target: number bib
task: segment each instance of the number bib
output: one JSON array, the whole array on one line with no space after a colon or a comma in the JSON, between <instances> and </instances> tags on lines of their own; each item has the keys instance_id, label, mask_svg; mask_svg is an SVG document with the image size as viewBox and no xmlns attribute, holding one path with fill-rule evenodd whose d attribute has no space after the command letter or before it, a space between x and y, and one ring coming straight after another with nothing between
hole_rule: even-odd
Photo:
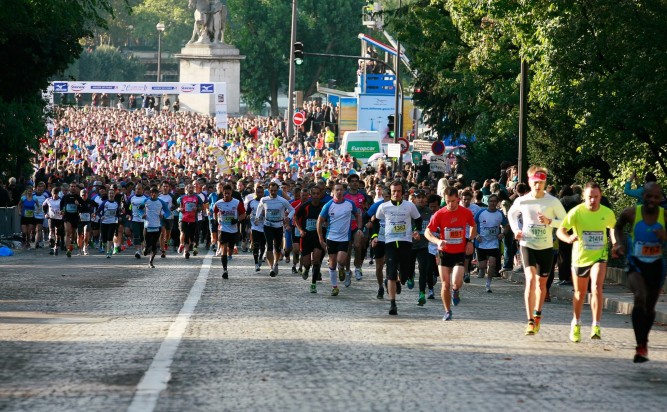
<instances>
[{"instance_id":1,"label":"number bib","mask_svg":"<svg viewBox=\"0 0 667 412\"><path fill-rule=\"evenodd\" d=\"M220 219L220 223L224 224L231 225L231 221L233 220L234 216L230 215L221 215L219 221Z\"/></svg>"},{"instance_id":2,"label":"number bib","mask_svg":"<svg viewBox=\"0 0 667 412\"><path fill-rule=\"evenodd\" d=\"M40 202L38 200L35 204L35 209L34 213L38 215L40 215L44 212L42 203L38 203Z\"/></svg>"},{"instance_id":3,"label":"number bib","mask_svg":"<svg viewBox=\"0 0 667 412\"><path fill-rule=\"evenodd\" d=\"M660 243L636 242L634 246L634 255L640 258L649 258L656 259L662 257L662 247Z\"/></svg>"},{"instance_id":4,"label":"number bib","mask_svg":"<svg viewBox=\"0 0 667 412\"><path fill-rule=\"evenodd\" d=\"M80 213L80 220L83 221L90 221L90 213Z\"/></svg>"},{"instance_id":5,"label":"number bib","mask_svg":"<svg viewBox=\"0 0 667 412\"><path fill-rule=\"evenodd\" d=\"M601 231L584 231L582 235L582 242L584 250L599 250L603 249L604 245L604 233Z\"/></svg>"},{"instance_id":6,"label":"number bib","mask_svg":"<svg viewBox=\"0 0 667 412\"><path fill-rule=\"evenodd\" d=\"M185 205L185 212L192 212L196 211L197 205L195 202L186 202Z\"/></svg>"},{"instance_id":7,"label":"number bib","mask_svg":"<svg viewBox=\"0 0 667 412\"><path fill-rule=\"evenodd\" d=\"M34 210L25 210L24 215L26 216L24 217L30 218L34 217Z\"/></svg>"},{"instance_id":8,"label":"number bib","mask_svg":"<svg viewBox=\"0 0 667 412\"><path fill-rule=\"evenodd\" d=\"M405 223L401 222L388 222L388 226L387 226L389 229L391 234L397 236L405 236L407 227Z\"/></svg>"},{"instance_id":9,"label":"number bib","mask_svg":"<svg viewBox=\"0 0 667 412\"><path fill-rule=\"evenodd\" d=\"M528 231L531 237L539 241L543 241L547 240L549 236L549 232L547 229L546 225L543 225L532 224L528 225Z\"/></svg>"},{"instance_id":10,"label":"number bib","mask_svg":"<svg viewBox=\"0 0 667 412\"><path fill-rule=\"evenodd\" d=\"M75 204L68 203L65 207L65 211L68 213L76 213L78 209L78 206Z\"/></svg>"},{"instance_id":11,"label":"number bib","mask_svg":"<svg viewBox=\"0 0 667 412\"><path fill-rule=\"evenodd\" d=\"M107 217L115 217L117 209L106 209L104 212L104 216Z\"/></svg>"},{"instance_id":12,"label":"number bib","mask_svg":"<svg viewBox=\"0 0 667 412\"><path fill-rule=\"evenodd\" d=\"M63 218L62 217L62 214L60 210L58 209L53 209L52 212L52 218L59 219Z\"/></svg>"},{"instance_id":13,"label":"number bib","mask_svg":"<svg viewBox=\"0 0 667 412\"><path fill-rule=\"evenodd\" d=\"M480 227L480 235L485 238L491 238L496 236L500 233L499 231L499 227Z\"/></svg>"},{"instance_id":14,"label":"number bib","mask_svg":"<svg viewBox=\"0 0 667 412\"><path fill-rule=\"evenodd\" d=\"M280 214L280 209L267 209L266 212L266 216L268 220L273 222L277 222L282 220Z\"/></svg>"},{"instance_id":15,"label":"number bib","mask_svg":"<svg viewBox=\"0 0 667 412\"><path fill-rule=\"evenodd\" d=\"M315 219L307 219L306 221L305 230L311 232L316 231L317 220Z\"/></svg>"},{"instance_id":16,"label":"number bib","mask_svg":"<svg viewBox=\"0 0 667 412\"><path fill-rule=\"evenodd\" d=\"M445 228L445 240L450 244L462 244L463 242L464 236L464 232L463 228Z\"/></svg>"},{"instance_id":17,"label":"number bib","mask_svg":"<svg viewBox=\"0 0 667 412\"><path fill-rule=\"evenodd\" d=\"M158 232L162 229L159 227L147 227L146 230L148 232Z\"/></svg>"}]
</instances>

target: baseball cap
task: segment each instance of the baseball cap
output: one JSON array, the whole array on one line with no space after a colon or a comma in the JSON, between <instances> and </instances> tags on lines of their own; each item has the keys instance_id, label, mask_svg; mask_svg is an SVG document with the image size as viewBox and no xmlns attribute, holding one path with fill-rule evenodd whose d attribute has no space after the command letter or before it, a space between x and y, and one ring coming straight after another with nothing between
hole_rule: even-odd
<instances>
[{"instance_id":1,"label":"baseball cap","mask_svg":"<svg viewBox=\"0 0 667 412\"><path fill-rule=\"evenodd\" d=\"M415 196L426 196L426 194L425 190L421 189L416 189L414 193Z\"/></svg>"},{"instance_id":2,"label":"baseball cap","mask_svg":"<svg viewBox=\"0 0 667 412\"><path fill-rule=\"evenodd\" d=\"M547 179L547 175L546 173L541 171L538 171L533 174L533 175L529 177L529 181L546 181Z\"/></svg>"},{"instance_id":3,"label":"baseball cap","mask_svg":"<svg viewBox=\"0 0 667 412\"><path fill-rule=\"evenodd\" d=\"M184 183L180 183L178 186L179 189L185 189L185 185Z\"/></svg>"}]
</instances>

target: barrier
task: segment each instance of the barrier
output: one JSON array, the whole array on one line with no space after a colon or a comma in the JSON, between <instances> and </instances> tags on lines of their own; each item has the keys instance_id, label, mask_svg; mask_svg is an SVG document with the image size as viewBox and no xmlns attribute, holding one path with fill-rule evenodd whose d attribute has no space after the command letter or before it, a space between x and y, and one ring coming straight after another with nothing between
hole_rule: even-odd
<instances>
[{"instance_id":1,"label":"barrier","mask_svg":"<svg viewBox=\"0 0 667 412\"><path fill-rule=\"evenodd\" d=\"M0 236L8 236L12 235L21 231L20 224L20 218L19 213L17 207L0 207Z\"/></svg>"}]
</instances>

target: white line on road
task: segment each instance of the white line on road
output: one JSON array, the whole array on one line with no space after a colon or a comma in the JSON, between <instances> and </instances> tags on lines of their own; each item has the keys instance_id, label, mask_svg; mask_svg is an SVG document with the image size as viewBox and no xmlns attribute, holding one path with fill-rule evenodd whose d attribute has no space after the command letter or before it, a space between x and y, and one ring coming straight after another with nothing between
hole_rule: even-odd
<instances>
[{"instance_id":1,"label":"white line on road","mask_svg":"<svg viewBox=\"0 0 667 412\"><path fill-rule=\"evenodd\" d=\"M199 274L186 299L182 308L170 328L150 366L137 386L132 402L128 408L128 412L152 412L155 408L161 392L165 389L171 377L170 368L175 354L179 346L190 319L199 301L205 287L210 269L213 254L210 250L202 264Z\"/></svg>"}]
</instances>

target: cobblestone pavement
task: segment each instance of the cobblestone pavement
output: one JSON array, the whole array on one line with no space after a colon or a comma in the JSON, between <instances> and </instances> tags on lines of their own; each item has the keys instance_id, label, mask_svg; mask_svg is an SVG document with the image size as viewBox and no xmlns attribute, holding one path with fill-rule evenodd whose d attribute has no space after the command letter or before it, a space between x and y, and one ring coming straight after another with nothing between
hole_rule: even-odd
<instances>
[{"instance_id":1,"label":"cobblestone pavement","mask_svg":"<svg viewBox=\"0 0 667 412\"><path fill-rule=\"evenodd\" d=\"M633 365L634 339L629 316L605 312L602 318L602 341L589 341L590 309L584 308L581 344L569 343L570 302L546 303L542 330L534 337L524 337L523 286L502 280L494 281L492 294L485 294L483 280L474 278L463 288L461 304L454 308L454 321L443 322L440 298L417 307L417 290L405 290L398 298L399 317L388 316L389 302L377 300L373 266L364 265L365 279L341 290L339 297L330 297L328 282L318 283L318 294L309 293L309 282L292 273L283 261L278 278L269 278L266 266L256 274L249 254L236 255L230 263L230 279L222 281L220 259L213 259L210 271L201 270L205 257L156 259L156 269L148 269L146 257L138 261L127 252L107 260L100 256L51 257L42 252L28 251L0 261L0 411L89 411L128 410L158 351L166 345L175 349L172 363L167 364L170 380L153 404L142 404L134 410L180 411L187 410L370 410L545 410L588 409L610 411L636 410L664 410L667 399L667 327L657 324L651 333L649 347L650 363ZM206 281L191 317L183 316L184 304L197 279ZM176 319L185 327L182 339L166 338Z\"/></svg>"}]
</instances>

